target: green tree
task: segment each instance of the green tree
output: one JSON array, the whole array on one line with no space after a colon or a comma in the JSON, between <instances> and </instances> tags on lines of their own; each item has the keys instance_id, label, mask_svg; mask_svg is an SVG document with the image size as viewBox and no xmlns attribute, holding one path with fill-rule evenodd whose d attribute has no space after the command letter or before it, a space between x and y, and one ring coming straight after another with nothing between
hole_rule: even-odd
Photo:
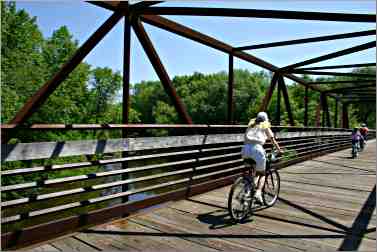
<instances>
[{"instance_id":1,"label":"green tree","mask_svg":"<svg viewBox=\"0 0 377 252\"><path fill-rule=\"evenodd\" d=\"M41 83L45 81L46 66L40 52L41 52L43 44L43 37L36 23L36 17L30 17L26 11L22 10L17 11L15 2L1 2L1 11L2 15L1 24L1 79L2 94L1 105L2 109L1 118L2 123L9 122L32 94L35 93Z\"/></svg>"},{"instance_id":2,"label":"green tree","mask_svg":"<svg viewBox=\"0 0 377 252\"><path fill-rule=\"evenodd\" d=\"M119 72L114 73L110 68L95 68L92 72L89 84L90 90L90 106L91 110L89 116L88 121L91 122L101 123L114 122L113 114L110 109L115 102L116 95L119 91L122 85L122 80L121 76Z\"/></svg>"}]
</instances>

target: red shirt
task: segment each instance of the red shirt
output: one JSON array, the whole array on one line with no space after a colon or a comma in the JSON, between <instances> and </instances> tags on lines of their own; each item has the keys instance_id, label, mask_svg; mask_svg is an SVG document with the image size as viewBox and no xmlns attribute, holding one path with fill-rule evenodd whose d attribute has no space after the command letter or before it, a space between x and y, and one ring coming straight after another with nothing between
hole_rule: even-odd
<instances>
[{"instance_id":1,"label":"red shirt","mask_svg":"<svg viewBox=\"0 0 377 252\"><path fill-rule=\"evenodd\" d=\"M360 127L360 132L362 135L366 135L368 132L368 128L366 127L362 127L361 129Z\"/></svg>"}]
</instances>

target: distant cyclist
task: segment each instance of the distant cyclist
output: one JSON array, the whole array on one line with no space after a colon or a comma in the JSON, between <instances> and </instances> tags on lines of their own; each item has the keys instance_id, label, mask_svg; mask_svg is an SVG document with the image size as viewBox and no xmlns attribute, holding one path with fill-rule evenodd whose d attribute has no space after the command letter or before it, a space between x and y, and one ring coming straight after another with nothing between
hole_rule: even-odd
<instances>
[{"instance_id":1,"label":"distant cyclist","mask_svg":"<svg viewBox=\"0 0 377 252\"><path fill-rule=\"evenodd\" d=\"M354 158L358 156L358 153L356 152L360 151L360 142L364 140L363 139L362 136L357 127L354 127L352 131L352 136L351 134L352 142L352 157Z\"/></svg>"},{"instance_id":2,"label":"distant cyclist","mask_svg":"<svg viewBox=\"0 0 377 252\"><path fill-rule=\"evenodd\" d=\"M266 160L266 153L263 147L265 143L266 139L270 139L271 141L277 149L279 153L283 153L280 147L274 138L273 132L270 130L271 125L268 119L267 113L263 112L259 112L256 118L249 121L248 127L245 134L244 145L242 149L242 157L245 159L253 159L256 164L256 170L260 177L255 196L259 202L263 202L262 197L262 191L264 183L265 178Z\"/></svg>"},{"instance_id":3,"label":"distant cyclist","mask_svg":"<svg viewBox=\"0 0 377 252\"><path fill-rule=\"evenodd\" d=\"M360 128L359 131L362 137L362 140L361 138L359 143L360 147L360 151L363 151L364 147L364 146L366 143L368 131L368 128L367 128L365 123L363 123Z\"/></svg>"},{"instance_id":4,"label":"distant cyclist","mask_svg":"<svg viewBox=\"0 0 377 252\"><path fill-rule=\"evenodd\" d=\"M361 127L359 130L365 141L367 141L367 137L369 129L367 127L365 123L363 123L362 122Z\"/></svg>"}]
</instances>

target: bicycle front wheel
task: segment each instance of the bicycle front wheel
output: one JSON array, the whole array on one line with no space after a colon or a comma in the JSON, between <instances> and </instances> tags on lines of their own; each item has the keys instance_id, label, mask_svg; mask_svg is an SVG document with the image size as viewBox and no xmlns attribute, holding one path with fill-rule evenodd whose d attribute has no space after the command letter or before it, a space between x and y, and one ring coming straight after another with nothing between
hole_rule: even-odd
<instances>
[{"instance_id":1,"label":"bicycle front wheel","mask_svg":"<svg viewBox=\"0 0 377 252\"><path fill-rule=\"evenodd\" d=\"M267 172L264 185L263 188L263 195L262 193L263 200L265 205L269 206L273 206L276 202L280 191L280 178L279 174L276 170L272 170Z\"/></svg>"},{"instance_id":2,"label":"bicycle front wheel","mask_svg":"<svg viewBox=\"0 0 377 252\"><path fill-rule=\"evenodd\" d=\"M229 193L228 202L228 209L231 217L234 221L238 222L242 221L246 218L249 213L250 209L250 205L254 194L252 184L248 179L244 177L239 177L232 186ZM249 193L249 199L244 196L248 196ZM251 192L247 191L251 190Z\"/></svg>"}]
</instances>

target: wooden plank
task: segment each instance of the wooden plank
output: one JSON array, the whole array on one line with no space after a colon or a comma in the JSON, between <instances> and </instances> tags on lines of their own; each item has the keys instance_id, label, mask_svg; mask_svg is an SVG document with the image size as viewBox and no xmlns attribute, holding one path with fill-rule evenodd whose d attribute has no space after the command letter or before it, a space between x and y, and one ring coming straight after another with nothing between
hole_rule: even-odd
<instances>
[{"instance_id":1,"label":"wooden plank","mask_svg":"<svg viewBox=\"0 0 377 252\"><path fill-rule=\"evenodd\" d=\"M53 246L49 244L45 244L31 249L26 249L22 251L29 252L57 252L62 251Z\"/></svg>"},{"instance_id":2,"label":"wooden plank","mask_svg":"<svg viewBox=\"0 0 377 252\"><path fill-rule=\"evenodd\" d=\"M66 237L66 238L54 241L52 244L55 247L62 251L100 251L100 249L91 245L86 244L77 239L76 239L73 237Z\"/></svg>"},{"instance_id":3,"label":"wooden plank","mask_svg":"<svg viewBox=\"0 0 377 252\"><path fill-rule=\"evenodd\" d=\"M152 228L144 226L134 222L125 220L121 220L98 228L92 228L85 233L85 231L79 234L80 238L84 235L88 237L92 236L96 230L101 231L98 236L107 237L108 242L114 242L120 245L123 244L134 247L141 251L212 251L216 251L215 249L195 243L179 237L169 236L165 233L160 232Z\"/></svg>"},{"instance_id":4,"label":"wooden plank","mask_svg":"<svg viewBox=\"0 0 377 252\"><path fill-rule=\"evenodd\" d=\"M283 236L277 233L271 232L266 232L260 229L256 229L253 225L246 227L246 222L242 225L238 224L235 225L228 222L227 215L224 211L217 209L198 216L194 216L186 213L179 213L178 211L170 209L162 209L159 211L155 211L151 214L147 216L138 216L135 221L139 222L140 220L145 221L146 225L156 225L160 228L166 228L166 226L170 226L181 229L184 232L191 234L196 234L210 237L217 240L219 238L224 241L240 244L258 249L269 251L278 251L282 250L293 251L301 250L305 246L306 249L314 247L314 244L310 244L310 246L301 244L297 246L297 245L287 243ZM214 225L210 226L216 221L209 218L215 219L218 215L218 226ZM224 224L222 229L221 224Z\"/></svg>"},{"instance_id":5,"label":"wooden plank","mask_svg":"<svg viewBox=\"0 0 377 252\"><path fill-rule=\"evenodd\" d=\"M210 247L217 250L226 251L262 251L252 244L245 245L237 241L241 239L231 240L226 240L221 237L211 236L214 232L211 230L205 230L209 232L203 233L203 229L199 230L193 227L192 222L189 226L186 222L182 223L182 219L180 217L178 221L172 221L176 216L175 214L173 218L162 218L161 216L151 215L146 216L138 216L132 219L133 222L138 223L145 226L151 227L162 232L174 235L179 235L190 241L206 246ZM194 219L190 219L191 221Z\"/></svg>"}]
</instances>

